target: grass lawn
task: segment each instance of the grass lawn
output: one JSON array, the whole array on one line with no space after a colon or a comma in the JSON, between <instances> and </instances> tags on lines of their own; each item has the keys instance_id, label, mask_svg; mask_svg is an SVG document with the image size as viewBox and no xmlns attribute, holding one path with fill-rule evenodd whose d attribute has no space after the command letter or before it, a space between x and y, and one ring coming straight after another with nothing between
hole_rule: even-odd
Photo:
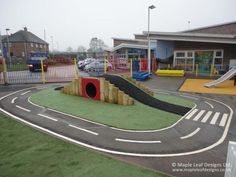
<instances>
[{"instance_id":1,"label":"grass lawn","mask_svg":"<svg viewBox=\"0 0 236 177\"><path fill-rule=\"evenodd\" d=\"M181 118L181 116L163 111L150 107L136 101L135 105L129 106L125 106L113 104L97 101L90 100L85 98L75 96L67 95L58 91L54 91L54 88L43 90L35 94L31 97L31 101L35 103L67 113L82 117L93 121L112 126L120 128L138 130L154 129L158 129L172 125L174 123Z\"/></svg>"},{"instance_id":2,"label":"grass lawn","mask_svg":"<svg viewBox=\"0 0 236 177\"><path fill-rule=\"evenodd\" d=\"M160 100L174 104L187 107L191 108L194 107L194 103L191 101L187 99L181 98L176 96L161 94L159 94L158 93L154 95L154 97Z\"/></svg>"},{"instance_id":3,"label":"grass lawn","mask_svg":"<svg viewBox=\"0 0 236 177\"><path fill-rule=\"evenodd\" d=\"M165 175L122 162L113 159L84 148L68 143L32 129L0 114L0 176L3 177L81 177L154 177L160 177Z\"/></svg>"}]
</instances>

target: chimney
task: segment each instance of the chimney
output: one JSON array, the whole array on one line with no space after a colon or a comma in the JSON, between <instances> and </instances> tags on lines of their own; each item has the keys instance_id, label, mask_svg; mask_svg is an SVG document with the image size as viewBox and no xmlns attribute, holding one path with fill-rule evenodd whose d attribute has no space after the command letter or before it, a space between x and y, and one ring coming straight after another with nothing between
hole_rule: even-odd
<instances>
[{"instance_id":1,"label":"chimney","mask_svg":"<svg viewBox=\"0 0 236 177\"><path fill-rule=\"evenodd\" d=\"M27 31L27 27L24 27L24 31Z\"/></svg>"}]
</instances>

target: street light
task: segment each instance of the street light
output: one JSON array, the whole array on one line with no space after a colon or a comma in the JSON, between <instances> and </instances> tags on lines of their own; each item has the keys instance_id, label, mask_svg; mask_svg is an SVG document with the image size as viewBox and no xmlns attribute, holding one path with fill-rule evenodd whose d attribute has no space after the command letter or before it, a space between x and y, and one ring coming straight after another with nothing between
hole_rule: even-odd
<instances>
[{"instance_id":1,"label":"street light","mask_svg":"<svg viewBox=\"0 0 236 177\"><path fill-rule=\"evenodd\" d=\"M150 31L150 10L156 8L154 5L152 5L148 7L148 32L147 36L148 40L148 71L150 75L151 73L151 57L150 42L150 35L149 37L150 33L149 35Z\"/></svg>"},{"instance_id":2,"label":"street light","mask_svg":"<svg viewBox=\"0 0 236 177\"><path fill-rule=\"evenodd\" d=\"M8 31L10 31L10 29L8 28L6 28L7 44L7 50L8 52L7 53L9 58L9 62L11 66L11 61L10 48L9 42Z\"/></svg>"}]
</instances>

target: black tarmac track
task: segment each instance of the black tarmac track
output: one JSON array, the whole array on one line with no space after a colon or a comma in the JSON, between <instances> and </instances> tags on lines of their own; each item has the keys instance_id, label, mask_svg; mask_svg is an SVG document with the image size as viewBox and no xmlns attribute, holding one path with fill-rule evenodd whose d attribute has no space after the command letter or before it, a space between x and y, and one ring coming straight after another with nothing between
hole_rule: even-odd
<instances>
[{"instance_id":1,"label":"black tarmac track","mask_svg":"<svg viewBox=\"0 0 236 177\"><path fill-rule=\"evenodd\" d=\"M190 109L190 108L185 107L168 103L157 99L151 96L140 89L133 84L119 76L113 75L104 75L103 77L108 81L113 84L121 90L123 91L130 96L140 102L144 104L161 110L173 113L178 114L182 116L186 114Z\"/></svg>"}]
</instances>

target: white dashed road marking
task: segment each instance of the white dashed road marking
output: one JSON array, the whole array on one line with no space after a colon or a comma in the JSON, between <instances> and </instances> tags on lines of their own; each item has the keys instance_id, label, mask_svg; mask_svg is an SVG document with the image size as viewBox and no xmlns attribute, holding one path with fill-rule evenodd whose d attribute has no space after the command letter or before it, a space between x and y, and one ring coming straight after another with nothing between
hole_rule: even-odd
<instances>
[{"instance_id":1,"label":"white dashed road marking","mask_svg":"<svg viewBox=\"0 0 236 177\"><path fill-rule=\"evenodd\" d=\"M181 139L185 139L189 138L193 136L197 133L198 133L199 130L200 132L200 128L197 128L196 130L189 134L185 136L179 138Z\"/></svg>"},{"instance_id":2,"label":"white dashed road marking","mask_svg":"<svg viewBox=\"0 0 236 177\"><path fill-rule=\"evenodd\" d=\"M121 139L117 138L114 140L122 142L136 143L145 143L143 144L148 143L146 144L150 143L148 144L155 143L161 143L161 141L145 141L135 140Z\"/></svg>"},{"instance_id":3,"label":"white dashed road marking","mask_svg":"<svg viewBox=\"0 0 236 177\"><path fill-rule=\"evenodd\" d=\"M205 112L205 110L201 110L196 116L193 120L196 121L198 121L200 118Z\"/></svg>"},{"instance_id":4,"label":"white dashed road marking","mask_svg":"<svg viewBox=\"0 0 236 177\"><path fill-rule=\"evenodd\" d=\"M82 128L69 124L70 127L83 131L94 135L100 135L97 133L92 131Z\"/></svg>"},{"instance_id":5,"label":"white dashed road marking","mask_svg":"<svg viewBox=\"0 0 236 177\"><path fill-rule=\"evenodd\" d=\"M190 114L189 113L185 119L190 119L198 110L199 109L194 109Z\"/></svg>"},{"instance_id":6,"label":"white dashed road marking","mask_svg":"<svg viewBox=\"0 0 236 177\"><path fill-rule=\"evenodd\" d=\"M31 110L24 108L20 106L16 105L16 107L27 112L31 112Z\"/></svg>"},{"instance_id":7,"label":"white dashed road marking","mask_svg":"<svg viewBox=\"0 0 236 177\"><path fill-rule=\"evenodd\" d=\"M12 99L11 103L14 104L16 99L19 97L16 97Z\"/></svg>"},{"instance_id":8,"label":"white dashed road marking","mask_svg":"<svg viewBox=\"0 0 236 177\"><path fill-rule=\"evenodd\" d=\"M224 127L227 121L228 116L229 115L225 113L225 115L224 113L222 117L219 125L223 127Z\"/></svg>"},{"instance_id":9,"label":"white dashed road marking","mask_svg":"<svg viewBox=\"0 0 236 177\"><path fill-rule=\"evenodd\" d=\"M54 121L59 121L56 119L42 114L37 114L37 115L48 119Z\"/></svg>"},{"instance_id":10,"label":"white dashed road marking","mask_svg":"<svg viewBox=\"0 0 236 177\"><path fill-rule=\"evenodd\" d=\"M28 91L27 91L21 94L22 95L24 95L32 91L30 90Z\"/></svg>"},{"instance_id":11,"label":"white dashed road marking","mask_svg":"<svg viewBox=\"0 0 236 177\"><path fill-rule=\"evenodd\" d=\"M202 123L206 123L210 116L211 116L212 112L213 111L208 111L207 113L201 121Z\"/></svg>"},{"instance_id":12,"label":"white dashed road marking","mask_svg":"<svg viewBox=\"0 0 236 177\"><path fill-rule=\"evenodd\" d=\"M209 105L213 110L214 108L214 106L208 102L206 100L205 103Z\"/></svg>"},{"instance_id":13,"label":"white dashed road marking","mask_svg":"<svg viewBox=\"0 0 236 177\"><path fill-rule=\"evenodd\" d=\"M213 117L210 123L210 124L215 125L218 118L220 114L220 112L216 112Z\"/></svg>"}]
</instances>

